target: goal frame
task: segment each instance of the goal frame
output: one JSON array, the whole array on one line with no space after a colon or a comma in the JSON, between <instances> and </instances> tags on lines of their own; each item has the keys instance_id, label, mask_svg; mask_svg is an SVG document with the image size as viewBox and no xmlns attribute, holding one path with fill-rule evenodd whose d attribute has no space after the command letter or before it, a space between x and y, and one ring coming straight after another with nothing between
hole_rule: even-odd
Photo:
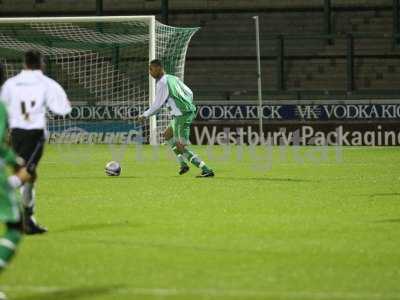
<instances>
[{"instance_id":1,"label":"goal frame","mask_svg":"<svg viewBox=\"0 0 400 300\"><path fill-rule=\"evenodd\" d=\"M156 35L155 26L156 20L154 15L147 15L135 16L131 15L129 16L99 16L77 17L27 17L5 18L0 18L0 23L5 24L9 23L18 24L30 22L39 23L44 23L48 22L57 23L68 22L73 23L78 22L82 23L87 22L119 22L137 20L147 23L149 27L149 62L155 58L156 50ZM152 145L158 145L156 116L149 117L149 143ZM155 99L155 80L149 75L149 105L151 105Z\"/></svg>"}]
</instances>

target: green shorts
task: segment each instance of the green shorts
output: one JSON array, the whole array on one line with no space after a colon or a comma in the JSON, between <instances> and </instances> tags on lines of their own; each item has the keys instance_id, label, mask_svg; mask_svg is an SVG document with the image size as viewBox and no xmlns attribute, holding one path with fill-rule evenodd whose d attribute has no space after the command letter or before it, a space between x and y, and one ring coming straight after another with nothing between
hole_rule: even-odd
<instances>
[{"instance_id":1,"label":"green shorts","mask_svg":"<svg viewBox=\"0 0 400 300\"><path fill-rule=\"evenodd\" d=\"M195 112L188 112L190 113L186 113L181 116L174 116L172 120L171 119L170 127L172 128L173 132L173 136L176 141L179 141L185 144L189 144L190 140L190 127L192 123L195 118L196 114Z\"/></svg>"},{"instance_id":2,"label":"green shorts","mask_svg":"<svg viewBox=\"0 0 400 300\"><path fill-rule=\"evenodd\" d=\"M0 222L19 222L21 218L19 198L15 190L9 186L6 177L0 176Z\"/></svg>"}]
</instances>

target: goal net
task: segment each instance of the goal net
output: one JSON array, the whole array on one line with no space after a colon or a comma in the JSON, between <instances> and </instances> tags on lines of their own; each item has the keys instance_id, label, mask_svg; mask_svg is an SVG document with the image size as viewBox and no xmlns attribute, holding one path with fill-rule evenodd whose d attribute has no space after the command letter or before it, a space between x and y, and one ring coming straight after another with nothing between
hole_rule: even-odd
<instances>
[{"instance_id":1,"label":"goal net","mask_svg":"<svg viewBox=\"0 0 400 300\"><path fill-rule=\"evenodd\" d=\"M157 116L153 117L144 125L135 124L134 117L143 112L154 99L155 81L148 75L148 62L155 58L162 60L168 73L173 74L183 79L186 51L191 38L198 28L180 28L167 26L155 20L154 16L122 17L73 17L51 18L0 18L0 61L5 66L7 77L15 76L22 68L23 53L30 49L40 50L46 58L46 74L57 81L64 87L73 106L72 113L64 118L48 114L49 143L126 143L140 136L147 142L154 144L163 143L162 134L169 122L168 112L164 107Z\"/></svg>"}]
</instances>

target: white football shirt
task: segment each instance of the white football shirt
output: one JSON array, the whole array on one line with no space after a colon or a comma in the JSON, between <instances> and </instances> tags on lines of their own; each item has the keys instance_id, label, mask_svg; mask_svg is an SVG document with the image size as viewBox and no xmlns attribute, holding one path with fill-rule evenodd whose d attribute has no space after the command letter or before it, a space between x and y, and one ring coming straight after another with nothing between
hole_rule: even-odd
<instances>
[{"instance_id":1,"label":"white football shirt","mask_svg":"<svg viewBox=\"0 0 400 300\"><path fill-rule=\"evenodd\" d=\"M43 74L41 70L22 70L19 74L7 80L4 84L1 91L0 98L6 105L9 116L9 127L29 130L32 129L46 129L46 108L58 115L65 115L71 112L71 105L63 88L55 81Z\"/></svg>"},{"instance_id":2,"label":"white football shirt","mask_svg":"<svg viewBox=\"0 0 400 300\"><path fill-rule=\"evenodd\" d=\"M167 76L164 74L156 83L155 99L150 108L146 110L143 114L144 117L149 117L157 113L165 103L167 103L167 107L169 107L170 111L173 116L180 116L183 114L182 113L176 105L174 100L170 97L169 92L167 81Z\"/></svg>"}]
</instances>

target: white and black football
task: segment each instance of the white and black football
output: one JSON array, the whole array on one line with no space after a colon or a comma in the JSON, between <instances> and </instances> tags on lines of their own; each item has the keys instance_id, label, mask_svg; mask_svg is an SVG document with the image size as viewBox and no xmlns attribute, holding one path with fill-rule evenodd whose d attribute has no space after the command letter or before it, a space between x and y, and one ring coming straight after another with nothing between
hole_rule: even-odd
<instances>
[{"instance_id":1,"label":"white and black football","mask_svg":"<svg viewBox=\"0 0 400 300\"><path fill-rule=\"evenodd\" d=\"M111 176L119 176L121 173L121 167L119 163L115 161L111 161L107 163L105 167L105 171L106 175Z\"/></svg>"}]
</instances>

